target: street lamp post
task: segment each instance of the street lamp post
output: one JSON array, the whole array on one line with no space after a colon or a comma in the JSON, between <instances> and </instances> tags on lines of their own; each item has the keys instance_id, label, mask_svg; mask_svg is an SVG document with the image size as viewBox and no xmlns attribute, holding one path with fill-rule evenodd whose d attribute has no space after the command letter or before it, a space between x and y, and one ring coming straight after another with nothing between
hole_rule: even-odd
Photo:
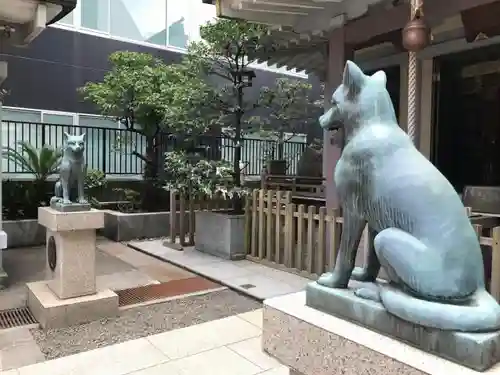
<instances>
[{"instance_id":1,"label":"street lamp post","mask_svg":"<svg viewBox=\"0 0 500 375\"><path fill-rule=\"evenodd\" d=\"M20 46L24 46L28 45L49 25L59 20L71 12L76 6L77 0L0 0L0 60L4 52L2 48L7 45ZM2 183L3 161L3 129L0 128L0 289L4 286L7 279L7 275L3 268L2 261L2 251L7 248L7 235L3 229L2 220L2 191L1 187ZM0 88L7 77L7 61L0 61ZM0 89L0 126L2 123L2 108L4 91Z\"/></svg>"}]
</instances>

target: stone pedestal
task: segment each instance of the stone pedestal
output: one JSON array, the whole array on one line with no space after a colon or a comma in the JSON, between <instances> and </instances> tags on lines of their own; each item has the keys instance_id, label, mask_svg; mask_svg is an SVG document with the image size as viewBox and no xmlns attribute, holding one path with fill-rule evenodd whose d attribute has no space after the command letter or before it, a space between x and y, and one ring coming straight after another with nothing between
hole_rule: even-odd
<instances>
[{"instance_id":1,"label":"stone pedestal","mask_svg":"<svg viewBox=\"0 0 500 375\"><path fill-rule=\"evenodd\" d=\"M96 210L73 212L62 212L46 207L39 207L38 222L47 229L46 244L48 281L32 283L28 284L28 306L43 328L52 328L78 324L104 317L116 315L118 311L118 296L110 290L96 291L95 263L96 249L96 230L104 226L104 212Z\"/></svg>"},{"instance_id":2,"label":"stone pedestal","mask_svg":"<svg viewBox=\"0 0 500 375\"><path fill-rule=\"evenodd\" d=\"M0 289L2 289L6 286L7 282L7 273L4 271L3 266L2 255L3 251L7 248L7 235L4 231L0 231Z\"/></svg>"},{"instance_id":3,"label":"stone pedestal","mask_svg":"<svg viewBox=\"0 0 500 375\"><path fill-rule=\"evenodd\" d=\"M348 321L320 311L306 305L306 291L265 300L264 305L263 332L263 349L268 353L290 368L290 375L337 374L349 375L370 374L390 375L394 374L415 375L472 375L478 372L416 348L405 343ZM496 366L482 373L490 375L500 375L500 367Z\"/></svg>"}]
</instances>

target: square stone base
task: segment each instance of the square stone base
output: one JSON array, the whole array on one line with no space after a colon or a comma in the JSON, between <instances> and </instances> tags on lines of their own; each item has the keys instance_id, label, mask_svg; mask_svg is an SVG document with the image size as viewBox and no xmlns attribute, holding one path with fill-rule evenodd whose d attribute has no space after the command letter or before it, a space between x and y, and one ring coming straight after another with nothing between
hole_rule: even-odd
<instances>
[{"instance_id":1,"label":"square stone base","mask_svg":"<svg viewBox=\"0 0 500 375\"><path fill-rule=\"evenodd\" d=\"M324 287L315 282L308 284L306 291L306 305L311 307L364 326L370 329L406 342L424 351L433 353L462 365L480 371L485 371L500 361L500 331L485 333L466 333L426 328L400 319L388 313L381 303L357 297L353 292L358 288L362 287L369 288L375 286L371 283L362 283L351 281L348 289L335 289Z\"/></svg>"},{"instance_id":2,"label":"square stone base","mask_svg":"<svg viewBox=\"0 0 500 375\"><path fill-rule=\"evenodd\" d=\"M118 296L112 290L105 290L99 291L95 294L86 296L61 300L51 291L45 281L40 282L27 283L28 293L28 306L31 311L40 324L43 329L61 328L80 324L108 317L112 317L118 315Z\"/></svg>"},{"instance_id":3,"label":"square stone base","mask_svg":"<svg viewBox=\"0 0 500 375\"><path fill-rule=\"evenodd\" d=\"M478 372L416 348L405 343L307 306L305 291L265 300L264 305L263 332L263 349L291 369L290 374L312 375L323 374L334 375L338 374L349 375L357 375L362 374L379 375L472 375ZM500 375L500 367L496 366L482 373L490 375Z\"/></svg>"}]
</instances>

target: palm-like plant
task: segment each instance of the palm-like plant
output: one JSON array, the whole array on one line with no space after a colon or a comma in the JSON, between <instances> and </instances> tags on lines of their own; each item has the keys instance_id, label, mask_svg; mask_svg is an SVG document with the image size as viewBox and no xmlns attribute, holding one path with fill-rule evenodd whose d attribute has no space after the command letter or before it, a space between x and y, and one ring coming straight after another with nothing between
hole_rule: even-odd
<instances>
[{"instance_id":1,"label":"palm-like plant","mask_svg":"<svg viewBox=\"0 0 500 375\"><path fill-rule=\"evenodd\" d=\"M49 176L57 172L58 170L62 154L61 150L56 149L50 146L46 145L39 149L36 148L28 142L24 141L18 142L19 149L9 147L4 151L3 156L17 165L25 171L34 175L36 182L43 182L47 180Z\"/></svg>"}]
</instances>

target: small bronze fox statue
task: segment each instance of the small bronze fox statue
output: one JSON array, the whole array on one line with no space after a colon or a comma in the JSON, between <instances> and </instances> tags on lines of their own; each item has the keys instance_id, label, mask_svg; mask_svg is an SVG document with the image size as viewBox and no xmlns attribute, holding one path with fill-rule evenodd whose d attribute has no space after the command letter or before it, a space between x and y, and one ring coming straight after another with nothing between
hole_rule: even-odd
<instances>
[{"instance_id":1,"label":"small bronze fox statue","mask_svg":"<svg viewBox=\"0 0 500 375\"><path fill-rule=\"evenodd\" d=\"M59 179L55 185L55 195L50 202L52 207L55 204L68 205L73 203L84 204L89 204L85 198L84 193L85 161L84 153L85 149L85 133L80 135L71 135L65 132L64 139L63 154L59 168Z\"/></svg>"}]
</instances>

